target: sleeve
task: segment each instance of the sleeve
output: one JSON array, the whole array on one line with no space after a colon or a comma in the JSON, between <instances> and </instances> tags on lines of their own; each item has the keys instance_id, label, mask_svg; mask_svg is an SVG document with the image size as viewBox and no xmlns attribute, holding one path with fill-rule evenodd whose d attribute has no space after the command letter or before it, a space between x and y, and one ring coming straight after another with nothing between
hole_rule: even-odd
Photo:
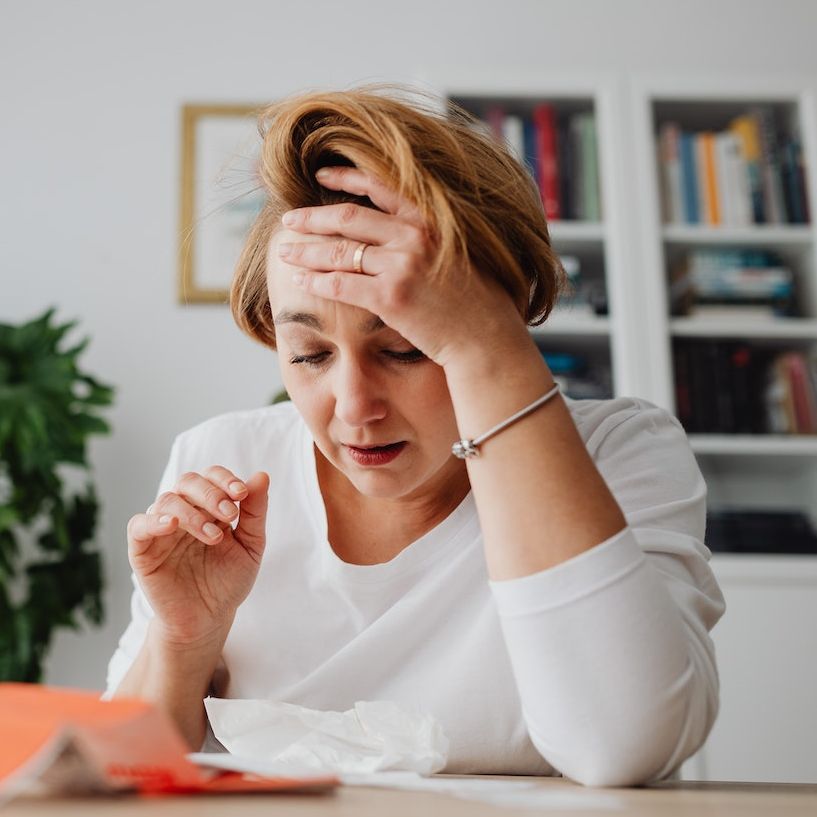
<instances>
[{"instance_id":1,"label":"sleeve","mask_svg":"<svg viewBox=\"0 0 817 817\"><path fill-rule=\"evenodd\" d=\"M131 600L131 620L119 641L118 646L108 665L106 688L101 698L107 700L111 698L137 656L145 640L150 620L153 616L153 612L137 581L135 574L131 574L133 589ZM170 455L159 485L157 497L174 485L180 473L180 443L178 437L172 445Z\"/></svg>"},{"instance_id":2,"label":"sleeve","mask_svg":"<svg viewBox=\"0 0 817 817\"><path fill-rule=\"evenodd\" d=\"M491 583L531 740L544 758L564 775L586 785L626 786L667 778L704 743L717 715L719 690L714 648L709 632L726 609L723 598L708 562L710 554L704 543L706 486L679 421L663 410L650 406L620 413L587 443L598 467L625 514L628 527L596 547L550 569L524 577Z\"/></svg>"}]
</instances>

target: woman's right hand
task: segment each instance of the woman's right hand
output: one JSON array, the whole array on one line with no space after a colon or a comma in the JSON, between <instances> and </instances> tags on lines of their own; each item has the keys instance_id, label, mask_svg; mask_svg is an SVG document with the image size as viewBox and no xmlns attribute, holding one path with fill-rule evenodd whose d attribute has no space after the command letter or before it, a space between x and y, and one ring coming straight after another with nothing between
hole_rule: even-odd
<instances>
[{"instance_id":1,"label":"woman's right hand","mask_svg":"<svg viewBox=\"0 0 817 817\"><path fill-rule=\"evenodd\" d=\"M127 532L129 561L152 608L163 640L176 647L197 647L225 638L238 607L249 594L258 572L266 540L265 525L268 499L269 477L265 472L256 472L245 484L226 468L214 466L200 474L192 472L183 475L173 490L162 494L146 513L134 515L129 521Z\"/></svg>"}]
</instances>

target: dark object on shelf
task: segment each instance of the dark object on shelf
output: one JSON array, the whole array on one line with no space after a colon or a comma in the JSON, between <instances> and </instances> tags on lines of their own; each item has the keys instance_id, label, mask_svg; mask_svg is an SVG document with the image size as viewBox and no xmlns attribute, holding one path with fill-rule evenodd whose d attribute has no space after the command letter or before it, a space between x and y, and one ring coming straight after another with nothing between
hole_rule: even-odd
<instances>
[{"instance_id":1,"label":"dark object on shelf","mask_svg":"<svg viewBox=\"0 0 817 817\"><path fill-rule=\"evenodd\" d=\"M675 342L673 350L675 374L676 414L688 433L766 433L769 429L763 398L767 373L772 353L743 343L715 341L681 340Z\"/></svg>"},{"instance_id":2,"label":"dark object on shelf","mask_svg":"<svg viewBox=\"0 0 817 817\"><path fill-rule=\"evenodd\" d=\"M706 545L714 552L723 552L757 554L817 554L817 535L808 517L800 511L757 511L740 509L709 511L707 517Z\"/></svg>"},{"instance_id":3,"label":"dark object on shelf","mask_svg":"<svg viewBox=\"0 0 817 817\"><path fill-rule=\"evenodd\" d=\"M590 363L585 357L568 352L557 352L544 349L539 345L540 351L564 394L573 399L609 399L612 395L612 378L609 366L600 362Z\"/></svg>"}]
</instances>

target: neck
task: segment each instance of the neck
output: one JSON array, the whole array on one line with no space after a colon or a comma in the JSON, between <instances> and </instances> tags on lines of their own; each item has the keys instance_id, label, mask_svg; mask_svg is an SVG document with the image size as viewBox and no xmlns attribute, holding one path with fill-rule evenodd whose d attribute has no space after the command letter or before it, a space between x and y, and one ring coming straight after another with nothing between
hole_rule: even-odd
<instances>
[{"instance_id":1,"label":"neck","mask_svg":"<svg viewBox=\"0 0 817 817\"><path fill-rule=\"evenodd\" d=\"M316 447L315 451L318 479L326 510L329 542L340 559L353 564L377 564L391 560L401 551L443 521L462 501L471 489L464 463L454 462L450 470L444 469L425 485L410 494L394 498L371 497L360 493L346 476L331 464Z\"/></svg>"}]
</instances>

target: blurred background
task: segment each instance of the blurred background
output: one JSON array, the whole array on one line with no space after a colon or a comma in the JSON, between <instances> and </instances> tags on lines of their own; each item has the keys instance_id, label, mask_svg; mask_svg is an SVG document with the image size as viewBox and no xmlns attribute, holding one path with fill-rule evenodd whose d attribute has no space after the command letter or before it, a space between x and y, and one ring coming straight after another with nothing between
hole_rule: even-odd
<instances>
[{"instance_id":1,"label":"blurred background","mask_svg":"<svg viewBox=\"0 0 817 817\"><path fill-rule=\"evenodd\" d=\"M569 369L577 352L603 371L594 382L610 393L636 394L673 407L672 349L664 275L651 270L678 260L682 249L711 248L718 243L662 236L656 151L642 138L644 122L656 139L661 125L678 120L687 130L724 127L749 104L770 102L782 129L814 151L815 118L811 94L817 90L817 5L809 0L687 0L683 3L651 0L550 0L367 2L276 3L262 0L144 2L0 0L0 280L0 323L22 323L54 305L61 320L78 319L77 337L91 336L81 365L116 390L114 406L105 413L113 433L92 439L90 456L101 507L96 539L104 555L106 621L100 628L59 634L45 664L48 683L102 689L108 660L129 618L130 583L125 540L126 521L151 503L174 435L209 416L267 403L280 387L276 357L239 333L225 304L179 302L183 105L257 105L299 90L344 87L366 81L406 82L458 98L488 120L504 100L508 116L529 114L534 95L562 97L561 114L581 113L588 99L603 118L597 129L604 227L562 233L564 252L592 277L606 264L609 305L587 314L608 324L544 336L543 346ZM697 450L728 510L730 470L775 475L754 483L764 495L775 484L782 500L810 516L815 507L814 447L792 459L783 448L753 453L703 441ZM814 275L814 235L780 232L767 240L802 274ZM817 749L796 711L785 711L811 759L765 774L766 779L817 779ZM736 89L726 107L697 120L680 88L708 100L713 88ZM768 620L765 614L733 638L735 676L751 669L754 630ZM764 775L764 760L744 757L743 766L700 759L697 774ZM817 572L810 556L795 592L794 610L813 611ZM745 596L753 574L735 592L735 610L756 611L760 591ZM797 689L817 685L813 661L800 672ZM803 327L793 345L808 352L817 335ZM813 291L805 288L799 319L813 318ZM781 621L780 628L812 630L812 621ZM779 337L771 337L772 351L787 352ZM764 706L746 693L748 711ZM803 718L814 725L812 700Z\"/></svg>"}]
</instances>

